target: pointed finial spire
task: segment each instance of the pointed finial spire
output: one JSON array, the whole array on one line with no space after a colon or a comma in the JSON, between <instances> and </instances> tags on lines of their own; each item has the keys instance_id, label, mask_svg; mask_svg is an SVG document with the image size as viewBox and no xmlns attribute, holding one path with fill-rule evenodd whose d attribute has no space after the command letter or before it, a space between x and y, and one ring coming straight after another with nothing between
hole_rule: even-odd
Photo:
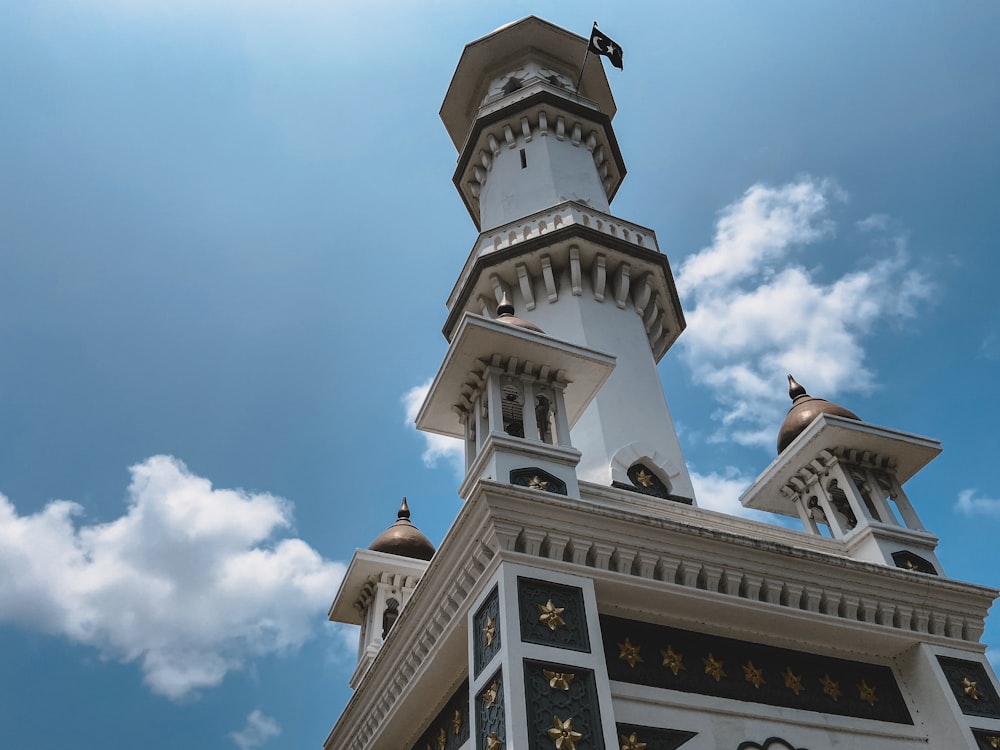
<instances>
[{"instance_id":1,"label":"pointed finial spire","mask_svg":"<svg viewBox=\"0 0 1000 750\"><path fill-rule=\"evenodd\" d=\"M514 315L515 309L510 300L505 290L502 295L502 298L497 308L497 318Z\"/></svg>"},{"instance_id":2,"label":"pointed finial spire","mask_svg":"<svg viewBox=\"0 0 1000 750\"><path fill-rule=\"evenodd\" d=\"M408 505L405 495L402 499L401 505L398 511L397 520L409 520L411 514Z\"/></svg>"},{"instance_id":3,"label":"pointed finial spire","mask_svg":"<svg viewBox=\"0 0 1000 750\"><path fill-rule=\"evenodd\" d=\"M794 401L797 397L807 395L806 389L796 381L792 374L788 374L789 388L789 397Z\"/></svg>"}]
</instances>

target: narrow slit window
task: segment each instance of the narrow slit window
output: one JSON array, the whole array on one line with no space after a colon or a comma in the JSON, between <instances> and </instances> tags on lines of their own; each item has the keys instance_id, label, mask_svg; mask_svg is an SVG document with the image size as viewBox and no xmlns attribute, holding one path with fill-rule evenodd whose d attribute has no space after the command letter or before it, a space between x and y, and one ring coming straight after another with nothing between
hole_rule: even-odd
<instances>
[{"instance_id":1,"label":"narrow slit window","mask_svg":"<svg viewBox=\"0 0 1000 750\"><path fill-rule=\"evenodd\" d=\"M522 169L526 168L527 164L526 155L525 149L521 148L520 151L520 160Z\"/></svg>"}]
</instances>

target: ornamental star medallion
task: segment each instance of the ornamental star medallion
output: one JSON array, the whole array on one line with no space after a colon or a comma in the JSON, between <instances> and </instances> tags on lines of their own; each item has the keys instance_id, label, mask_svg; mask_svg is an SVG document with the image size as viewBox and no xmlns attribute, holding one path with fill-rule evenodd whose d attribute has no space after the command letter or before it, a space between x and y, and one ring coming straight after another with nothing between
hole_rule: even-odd
<instances>
[{"instance_id":1,"label":"ornamental star medallion","mask_svg":"<svg viewBox=\"0 0 1000 750\"><path fill-rule=\"evenodd\" d=\"M878 700L876 693L876 688L873 686L869 686L865 680L863 680L858 684L859 696L861 699L869 704L869 706L873 706Z\"/></svg>"},{"instance_id":2,"label":"ornamental star medallion","mask_svg":"<svg viewBox=\"0 0 1000 750\"><path fill-rule=\"evenodd\" d=\"M502 745L498 737L498 732L493 732L487 737L486 742L487 750L501 750Z\"/></svg>"},{"instance_id":3,"label":"ornamental star medallion","mask_svg":"<svg viewBox=\"0 0 1000 750\"><path fill-rule=\"evenodd\" d=\"M549 482L541 480L539 476L534 476L528 483L529 488L541 490L547 490Z\"/></svg>"},{"instance_id":4,"label":"ornamental star medallion","mask_svg":"<svg viewBox=\"0 0 1000 750\"><path fill-rule=\"evenodd\" d=\"M437 750L445 750L447 743L447 733L444 728L440 728L437 739Z\"/></svg>"},{"instance_id":5,"label":"ornamental star medallion","mask_svg":"<svg viewBox=\"0 0 1000 750\"><path fill-rule=\"evenodd\" d=\"M575 678L575 674L555 672L543 669L543 674L549 682L550 689L556 689L565 691L569 691L569 683Z\"/></svg>"},{"instance_id":6,"label":"ornamental star medallion","mask_svg":"<svg viewBox=\"0 0 1000 750\"><path fill-rule=\"evenodd\" d=\"M988 740L992 748L1000 748L1000 736L989 736Z\"/></svg>"},{"instance_id":7,"label":"ornamental star medallion","mask_svg":"<svg viewBox=\"0 0 1000 750\"><path fill-rule=\"evenodd\" d=\"M683 655L674 651L669 644L666 651L660 650L663 657L662 666L669 668L676 677L680 671L687 670L683 663Z\"/></svg>"},{"instance_id":8,"label":"ornamental star medallion","mask_svg":"<svg viewBox=\"0 0 1000 750\"><path fill-rule=\"evenodd\" d=\"M842 692L839 686L839 682L833 680L827 673L820 680L823 689L823 693L827 695L836 702L842 694Z\"/></svg>"},{"instance_id":9,"label":"ornamental star medallion","mask_svg":"<svg viewBox=\"0 0 1000 750\"><path fill-rule=\"evenodd\" d=\"M715 659L714 655L710 652L707 658L703 659L703 661L705 668L705 674L707 674L719 682L726 674L723 668L724 661Z\"/></svg>"},{"instance_id":10,"label":"ornamental star medallion","mask_svg":"<svg viewBox=\"0 0 1000 750\"><path fill-rule=\"evenodd\" d=\"M550 597L545 605L536 604L540 613L539 622L547 626L551 631L555 631L559 628L565 626L565 622L561 616L565 609L564 607L555 607Z\"/></svg>"},{"instance_id":11,"label":"ornamental star medallion","mask_svg":"<svg viewBox=\"0 0 1000 750\"><path fill-rule=\"evenodd\" d=\"M637 741L636 733L632 733L628 738L623 735L620 735L620 750L645 750L647 746L647 743Z\"/></svg>"},{"instance_id":12,"label":"ornamental star medallion","mask_svg":"<svg viewBox=\"0 0 1000 750\"><path fill-rule=\"evenodd\" d=\"M742 665L745 681L751 683L755 688L759 688L761 684L766 684L766 681L763 677L763 668L757 667L753 665L752 661L748 661L747 664Z\"/></svg>"},{"instance_id":13,"label":"ornamental star medallion","mask_svg":"<svg viewBox=\"0 0 1000 750\"><path fill-rule=\"evenodd\" d=\"M652 474L648 473L645 470L641 469L636 476L636 480L644 487L650 487L653 483L653 478Z\"/></svg>"},{"instance_id":14,"label":"ornamental star medallion","mask_svg":"<svg viewBox=\"0 0 1000 750\"><path fill-rule=\"evenodd\" d=\"M964 694L974 700L978 701L981 696L980 692L978 690L977 683L964 676L961 683Z\"/></svg>"},{"instance_id":15,"label":"ornamental star medallion","mask_svg":"<svg viewBox=\"0 0 1000 750\"><path fill-rule=\"evenodd\" d=\"M461 710L456 709L452 722L452 727L454 735L460 735L463 723L463 716Z\"/></svg>"},{"instance_id":16,"label":"ornamental star medallion","mask_svg":"<svg viewBox=\"0 0 1000 750\"><path fill-rule=\"evenodd\" d=\"M482 631L484 642L486 647L491 647L496 634L496 622L494 618L487 616L487 619Z\"/></svg>"},{"instance_id":17,"label":"ornamental star medallion","mask_svg":"<svg viewBox=\"0 0 1000 750\"><path fill-rule=\"evenodd\" d=\"M493 681L483 694L483 699L487 707L488 708L492 708L498 696L499 686L497 681Z\"/></svg>"},{"instance_id":18,"label":"ornamental star medallion","mask_svg":"<svg viewBox=\"0 0 1000 750\"><path fill-rule=\"evenodd\" d=\"M553 727L547 730L547 735L554 743L557 750L576 750L576 741L583 739L583 735L572 728L573 717L569 717L565 721L561 721L557 716L553 715Z\"/></svg>"},{"instance_id":19,"label":"ornamental star medallion","mask_svg":"<svg viewBox=\"0 0 1000 750\"><path fill-rule=\"evenodd\" d=\"M619 659L629 664L630 668L634 668L635 664L643 661L639 652L641 647L631 644L628 636L624 643L617 643L620 650Z\"/></svg>"},{"instance_id":20,"label":"ornamental star medallion","mask_svg":"<svg viewBox=\"0 0 1000 750\"><path fill-rule=\"evenodd\" d=\"M786 666L786 669L782 676L784 680L784 686L792 691L796 696L805 690L802 680L801 675L795 675L789 666Z\"/></svg>"}]
</instances>

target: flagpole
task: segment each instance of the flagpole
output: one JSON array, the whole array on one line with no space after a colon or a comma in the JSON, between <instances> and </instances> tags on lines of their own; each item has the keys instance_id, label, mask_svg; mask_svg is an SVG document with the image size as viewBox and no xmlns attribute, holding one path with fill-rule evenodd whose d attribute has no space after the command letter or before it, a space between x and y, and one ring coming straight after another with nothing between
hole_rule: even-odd
<instances>
[{"instance_id":1,"label":"flagpole","mask_svg":"<svg viewBox=\"0 0 1000 750\"><path fill-rule=\"evenodd\" d=\"M593 24L592 31L587 43L587 47L584 58L575 88L575 93L579 99L580 93L580 86L585 69L586 63L588 59L590 50L590 42L593 37L593 31L598 27L598 22L595 20Z\"/></svg>"}]
</instances>

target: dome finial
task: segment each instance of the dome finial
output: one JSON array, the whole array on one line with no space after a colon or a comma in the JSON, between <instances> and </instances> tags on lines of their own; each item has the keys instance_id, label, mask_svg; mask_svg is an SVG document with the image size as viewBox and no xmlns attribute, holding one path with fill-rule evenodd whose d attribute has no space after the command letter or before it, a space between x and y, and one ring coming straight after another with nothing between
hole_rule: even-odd
<instances>
[{"instance_id":1,"label":"dome finial","mask_svg":"<svg viewBox=\"0 0 1000 750\"><path fill-rule=\"evenodd\" d=\"M515 309L508 296L506 291L504 291L500 302L497 308L497 317L514 316Z\"/></svg>"},{"instance_id":2,"label":"dome finial","mask_svg":"<svg viewBox=\"0 0 1000 750\"><path fill-rule=\"evenodd\" d=\"M789 444L811 424L814 419L822 414L826 414L860 421L859 417L851 411L841 406L822 399L810 396L802 385L798 383L792 375L788 373L789 389L789 396L793 402L779 430L777 444L777 451L780 455Z\"/></svg>"},{"instance_id":3,"label":"dome finial","mask_svg":"<svg viewBox=\"0 0 1000 750\"><path fill-rule=\"evenodd\" d=\"M370 550L423 560L428 560L433 556L435 549L432 543L410 522L410 511L406 497L403 497L395 523L378 536L369 547Z\"/></svg>"},{"instance_id":4,"label":"dome finial","mask_svg":"<svg viewBox=\"0 0 1000 750\"><path fill-rule=\"evenodd\" d=\"M789 373L787 376L789 384L789 396L793 401L798 397L808 395L805 388L795 380L792 374Z\"/></svg>"},{"instance_id":5,"label":"dome finial","mask_svg":"<svg viewBox=\"0 0 1000 750\"><path fill-rule=\"evenodd\" d=\"M515 309L506 291L503 291L500 303L497 308L497 315L496 320L510 326L516 327L540 333L545 333L537 325L514 315Z\"/></svg>"}]
</instances>

